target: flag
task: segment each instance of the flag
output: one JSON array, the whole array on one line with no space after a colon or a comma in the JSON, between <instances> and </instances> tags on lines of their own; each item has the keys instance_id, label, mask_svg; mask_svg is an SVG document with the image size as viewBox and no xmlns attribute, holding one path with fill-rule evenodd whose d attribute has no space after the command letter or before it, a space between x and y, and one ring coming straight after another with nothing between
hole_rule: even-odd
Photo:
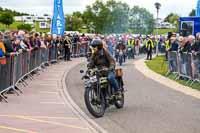
<instances>
[{"instance_id":1,"label":"flag","mask_svg":"<svg viewBox=\"0 0 200 133\"><path fill-rule=\"evenodd\" d=\"M65 19L63 9L63 4L62 0L54 0L54 5L53 16L51 26L51 33L53 34L60 35L64 35L65 27Z\"/></svg>"},{"instance_id":2,"label":"flag","mask_svg":"<svg viewBox=\"0 0 200 133\"><path fill-rule=\"evenodd\" d=\"M200 16L200 0L198 0L196 10L196 16Z\"/></svg>"}]
</instances>

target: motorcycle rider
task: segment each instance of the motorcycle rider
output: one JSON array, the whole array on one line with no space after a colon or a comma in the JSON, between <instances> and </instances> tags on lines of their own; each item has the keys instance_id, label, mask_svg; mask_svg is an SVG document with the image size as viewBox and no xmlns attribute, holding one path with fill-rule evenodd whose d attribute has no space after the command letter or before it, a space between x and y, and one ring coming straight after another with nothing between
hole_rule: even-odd
<instances>
[{"instance_id":1,"label":"motorcycle rider","mask_svg":"<svg viewBox=\"0 0 200 133\"><path fill-rule=\"evenodd\" d=\"M89 68L93 68L97 67L99 69L104 69L108 70L108 80L113 88L114 88L116 94L119 94L119 85L116 79L115 74L115 68L116 64L114 59L107 50L103 48L103 44L101 40L99 39L94 39L91 43L91 47L92 45L94 52L93 50L93 55L91 56L90 63L88 65Z\"/></svg>"},{"instance_id":2,"label":"motorcycle rider","mask_svg":"<svg viewBox=\"0 0 200 133\"><path fill-rule=\"evenodd\" d=\"M116 50L117 48L119 52L120 51L122 50L123 51L123 55L124 61L125 63L126 57L126 53L125 55L126 51L126 47L123 43L123 40L119 40L117 47L116 45Z\"/></svg>"}]
</instances>

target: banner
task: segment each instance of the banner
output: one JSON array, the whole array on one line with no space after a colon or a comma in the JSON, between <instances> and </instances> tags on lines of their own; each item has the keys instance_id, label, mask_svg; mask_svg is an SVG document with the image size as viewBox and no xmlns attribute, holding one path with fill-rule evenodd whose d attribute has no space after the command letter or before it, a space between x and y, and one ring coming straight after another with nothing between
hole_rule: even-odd
<instances>
[{"instance_id":1,"label":"banner","mask_svg":"<svg viewBox=\"0 0 200 133\"><path fill-rule=\"evenodd\" d=\"M65 27L65 21L63 9L63 4L62 0L54 0L54 8L52 21L51 32L53 34L60 35L64 35Z\"/></svg>"}]
</instances>

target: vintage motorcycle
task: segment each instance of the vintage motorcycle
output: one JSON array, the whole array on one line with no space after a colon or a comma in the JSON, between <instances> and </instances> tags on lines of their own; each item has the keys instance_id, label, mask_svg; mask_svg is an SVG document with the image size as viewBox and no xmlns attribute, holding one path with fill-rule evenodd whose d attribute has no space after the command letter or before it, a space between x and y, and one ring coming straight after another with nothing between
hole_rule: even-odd
<instances>
[{"instance_id":1,"label":"vintage motorcycle","mask_svg":"<svg viewBox=\"0 0 200 133\"><path fill-rule=\"evenodd\" d=\"M130 46L128 46L127 51L128 59L134 59L135 58L134 53L134 49Z\"/></svg>"},{"instance_id":2,"label":"vintage motorcycle","mask_svg":"<svg viewBox=\"0 0 200 133\"><path fill-rule=\"evenodd\" d=\"M116 69L116 78L118 83L120 87L120 92L116 94L115 93L114 89L109 82L107 78L107 76L108 70L102 69L101 70L94 68L96 69L88 69L85 73L82 78L82 80L84 80L85 87L84 98L86 106L88 110L94 117L98 118L103 116L105 112L106 108L107 108L111 105L115 105L117 109L123 108L124 104L124 92L122 74L123 76L122 69ZM80 73L84 73L84 71L80 69Z\"/></svg>"}]
</instances>

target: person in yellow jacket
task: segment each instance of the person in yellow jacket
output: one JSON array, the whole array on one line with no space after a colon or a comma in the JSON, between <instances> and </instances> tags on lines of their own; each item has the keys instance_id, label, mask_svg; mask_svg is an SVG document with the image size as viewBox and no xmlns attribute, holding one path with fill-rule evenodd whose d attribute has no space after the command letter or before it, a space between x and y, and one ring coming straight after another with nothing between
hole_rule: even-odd
<instances>
[{"instance_id":1,"label":"person in yellow jacket","mask_svg":"<svg viewBox=\"0 0 200 133\"><path fill-rule=\"evenodd\" d=\"M5 47L3 43L3 42L0 41L0 48L5 55L6 52Z\"/></svg>"},{"instance_id":2,"label":"person in yellow jacket","mask_svg":"<svg viewBox=\"0 0 200 133\"><path fill-rule=\"evenodd\" d=\"M165 57L167 61L168 59L168 51L170 48L170 39L167 39L165 42Z\"/></svg>"},{"instance_id":3,"label":"person in yellow jacket","mask_svg":"<svg viewBox=\"0 0 200 133\"><path fill-rule=\"evenodd\" d=\"M128 46L134 48L135 44L135 42L134 38L130 38L128 41Z\"/></svg>"},{"instance_id":4,"label":"person in yellow jacket","mask_svg":"<svg viewBox=\"0 0 200 133\"><path fill-rule=\"evenodd\" d=\"M147 57L146 60L150 60L148 59L152 60L152 51L154 47L154 44L151 38L147 37L146 46L147 53Z\"/></svg>"},{"instance_id":5,"label":"person in yellow jacket","mask_svg":"<svg viewBox=\"0 0 200 133\"><path fill-rule=\"evenodd\" d=\"M0 48L1 52L4 52L1 54L5 55L6 54L6 50L2 40L2 35L0 35ZM6 60L5 56L1 57L0 58L0 64L6 64Z\"/></svg>"},{"instance_id":6,"label":"person in yellow jacket","mask_svg":"<svg viewBox=\"0 0 200 133\"><path fill-rule=\"evenodd\" d=\"M129 59L132 58L134 59L135 57L135 42L134 38L129 38L128 43L127 41L128 48L127 46L128 56Z\"/></svg>"}]
</instances>

